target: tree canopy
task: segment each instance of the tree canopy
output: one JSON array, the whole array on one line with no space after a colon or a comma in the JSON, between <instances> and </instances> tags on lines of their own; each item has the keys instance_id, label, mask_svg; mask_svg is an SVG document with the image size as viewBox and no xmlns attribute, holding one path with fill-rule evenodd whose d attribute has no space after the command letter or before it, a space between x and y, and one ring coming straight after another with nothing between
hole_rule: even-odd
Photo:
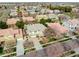
<instances>
[{"instance_id":1,"label":"tree canopy","mask_svg":"<svg viewBox=\"0 0 79 59\"><path fill-rule=\"evenodd\" d=\"M72 8L73 7L67 6L53 6L49 5L48 8L52 10L60 10L66 12L71 12Z\"/></svg>"},{"instance_id":2,"label":"tree canopy","mask_svg":"<svg viewBox=\"0 0 79 59\"><path fill-rule=\"evenodd\" d=\"M22 21L17 21L16 26L19 28L23 29L24 27L24 22Z\"/></svg>"},{"instance_id":3,"label":"tree canopy","mask_svg":"<svg viewBox=\"0 0 79 59\"><path fill-rule=\"evenodd\" d=\"M46 26L48 25L45 23L49 22L47 23L52 22L51 19L41 19L40 22L42 24Z\"/></svg>"},{"instance_id":4,"label":"tree canopy","mask_svg":"<svg viewBox=\"0 0 79 59\"><path fill-rule=\"evenodd\" d=\"M7 26L6 22L0 21L0 27L1 29L5 29L8 28L8 24Z\"/></svg>"}]
</instances>

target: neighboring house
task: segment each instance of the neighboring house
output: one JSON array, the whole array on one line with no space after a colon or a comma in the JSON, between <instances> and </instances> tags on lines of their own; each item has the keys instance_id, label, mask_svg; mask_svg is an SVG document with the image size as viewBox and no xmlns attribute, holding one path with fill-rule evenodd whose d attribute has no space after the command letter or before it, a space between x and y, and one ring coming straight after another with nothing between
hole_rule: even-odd
<instances>
[{"instance_id":1,"label":"neighboring house","mask_svg":"<svg viewBox=\"0 0 79 59\"><path fill-rule=\"evenodd\" d=\"M48 19L48 16L46 15L37 15L35 19L39 22L41 19Z\"/></svg>"},{"instance_id":2,"label":"neighboring house","mask_svg":"<svg viewBox=\"0 0 79 59\"><path fill-rule=\"evenodd\" d=\"M44 36L44 34L43 33L46 28L44 25L40 24L29 24L24 26L25 28L26 30L27 28L26 33L31 37L32 36L36 37L37 36Z\"/></svg>"},{"instance_id":3,"label":"neighboring house","mask_svg":"<svg viewBox=\"0 0 79 59\"><path fill-rule=\"evenodd\" d=\"M29 57L38 57L40 56L43 57L41 56L46 57L44 56L53 57L58 57L63 56L64 52L70 51L71 50L75 50L77 54L79 52L78 48L79 50L79 46L77 42L75 41L77 40L67 40L69 41L65 41L63 45L63 43L58 43L58 42L54 44L52 44L48 46L43 49L36 51L34 51L26 53L27 54L22 56ZM39 52L41 53L38 53Z\"/></svg>"},{"instance_id":4,"label":"neighboring house","mask_svg":"<svg viewBox=\"0 0 79 59\"><path fill-rule=\"evenodd\" d=\"M22 11L22 16L28 16L28 12L26 11Z\"/></svg>"},{"instance_id":5,"label":"neighboring house","mask_svg":"<svg viewBox=\"0 0 79 59\"><path fill-rule=\"evenodd\" d=\"M0 29L0 42L4 42L3 48L4 46L4 52L7 53L14 52L14 49L17 49L12 47L16 46L16 42L17 44L16 40L21 38L22 40L23 38L22 29L15 29L10 28L6 29ZM5 32L6 32L6 33L5 34ZM2 38L3 38L3 39L2 40Z\"/></svg>"},{"instance_id":6,"label":"neighboring house","mask_svg":"<svg viewBox=\"0 0 79 59\"><path fill-rule=\"evenodd\" d=\"M9 53L14 52L14 48L12 47L16 46L16 40L13 36L9 35L11 36L0 37L0 42L4 42L1 44L3 47L3 53Z\"/></svg>"},{"instance_id":7,"label":"neighboring house","mask_svg":"<svg viewBox=\"0 0 79 59\"><path fill-rule=\"evenodd\" d=\"M79 47L79 45L77 41L75 40L70 40L63 42L66 44L64 45L66 49L71 50ZM67 48L67 46L68 46L68 47Z\"/></svg>"},{"instance_id":8,"label":"neighboring house","mask_svg":"<svg viewBox=\"0 0 79 59\"><path fill-rule=\"evenodd\" d=\"M47 14L53 14L53 10L47 9Z\"/></svg>"},{"instance_id":9,"label":"neighboring house","mask_svg":"<svg viewBox=\"0 0 79 59\"><path fill-rule=\"evenodd\" d=\"M65 51L64 52L64 48L61 43L54 43L56 44L52 44L48 46L43 49L36 51L34 51L26 53L27 54L23 56L30 57L46 57L44 56L51 57L57 57L62 56Z\"/></svg>"},{"instance_id":10,"label":"neighboring house","mask_svg":"<svg viewBox=\"0 0 79 59\"><path fill-rule=\"evenodd\" d=\"M28 16L36 17L37 13L34 11L32 11L28 13L30 15Z\"/></svg>"},{"instance_id":11,"label":"neighboring house","mask_svg":"<svg viewBox=\"0 0 79 59\"><path fill-rule=\"evenodd\" d=\"M59 19L63 21L66 21L70 19L71 18L67 15L62 14L58 14Z\"/></svg>"},{"instance_id":12,"label":"neighboring house","mask_svg":"<svg viewBox=\"0 0 79 59\"><path fill-rule=\"evenodd\" d=\"M27 10L29 13L30 11L35 12L36 6L29 6L28 5Z\"/></svg>"},{"instance_id":13,"label":"neighboring house","mask_svg":"<svg viewBox=\"0 0 79 59\"><path fill-rule=\"evenodd\" d=\"M18 10L12 9L11 8L10 16L14 17L18 16L17 11Z\"/></svg>"},{"instance_id":14,"label":"neighboring house","mask_svg":"<svg viewBox=\"0 0 79 59\"><path fill-rule=\"evenodd\" d=\"M52 30L56 36L60 36L61 38L62 34L64 34L68 32L68 29L64 27L58 23L49 23L47 24L50 29L52 29Z\"/></svg>"},{"instance_id":15,"label":"neighboring house","mask_svg":"<svg viewBox=\"0 0 79 59\"><path fill-rule=\"evenodd\" d=\"M43 9L41 9L40 13L42 14L46 14L47 13L47 9L45 8Z\"/></svg>"},{"instance_id":16,"label":"neighboring house","mask_svg":"<svg viewBox=\"0 0 79 59\"><path fill-rule=\"evenodd\" d=\"M31 22L36 20L34 18L29 16L30 17L22 17L24 23L25 22Z\"/></svg>"},{"instance_id":17,"label":"neighboring house","mask_svg":"<svg viewBox=\"0 0 79 59\"><path fill-rule=\"evenodd\" d=\"M48 16L47 14L48 18L52 20L52 21L57 20L59 20L58 16L55 14L48 14Z\"/></svg>"},{"instance_id":18,"label":"neighboring house","mask_svg":"<svg viewBox=\"0 0 79 59\"><path fill-rule=\"evenodd\" d=\"M21 5L20 8L21 11L25 9L25 6L23 5Z\"/></svg>"},{"instance_id":19,"label":"neighboring house","mask_svg":"<svg viewBox=\"0 0 79 59\"><path fill-rule=\"evenodd\" d=\"M16 18L11 18L6 20L8 21L6 22L9 27L15 27L15 25L17 21L20 21L20 19Z\"/></svg>"},{"instance_id":20,"label":"neighboring house","mask_svg":"<svg viewBox=\"0 0 79 59\"><path fill-rule=\"evenodd\" d=\"M41 6L37 6L37 9L36 7L35 12L40 12L41 8Z\"/></svg>"},{"instance_id":21,"label":"neighboring house","mask_svg":"<svg viewBox=\"0 0 79 59\"><path fill-rule=\"evenodd\" d=\"M72 12L77 13L79 13L79 7L77 8L72 8Z\"/></svg>"},{"instance_id":22,"label":"neighboring house","mask_svg":"<svg viewBox=\"0 0 79 59\"><path fill-rule=\"evenodd\" d=\"M59 10L53 10L53 13L56 14L60 14L62 12Z\"/></svg>"},{"instance_id":23,"label":"neighboring house","mask_svg":"<svg viewBox=\"0 0 79 59\"><path fill-rule=\"evenodd\" d=\"M43 33L46 28L44 25L40 24L28 24L30 25L25 25L26 28L24 29L27 29L26 32L28 35L28 39L31 43L32 41L34 45L34 47L37 51L43 49L41 43L40 45L39 38L36 36L41 36L39 37L44 36L44 33Z\"/></svg>"},{"instance_id":24,"label":"neighboring house","mask_svg":"<svg viewBox=\"0 0 79 59\"><path fill-rule=\"evenodd\" d=\"M76 15L77 18L79 18L79 7L75 7L77 8L72 8L72 12Z\"/></svg>"},{"instance_id":25,"label":"neighboring house","mask_svg":"<svg viewBox=\"0 0 79 59\"><path fill-rule=\"evenodd\" d=\"M48 57L54 57L63 56L61 55L65 52L64 48L61 43L54 43L56 44L52 44L46 47L45 48L45 52L46 52Z\"/></svg>"},{"instance_id":26,"label":"neighboring house","mask_svg":"<svg viewBox=\"0 0 79 59\"><path fill-rule=\"evenodd\" d=\"M21 56L24 57L43 57L47 56L44 49L43 49L36 51L32 51L27 53L24 55Z\"/></svg>"},{"instance_id":27,"label":"neighboring house","mask_svg":"<svg viewBox=\"0 0 79 59\"><path fill-rule=\"evenodd\" d=\"M22 37L22 30L20 29L15 29L10 28L6 29L0 29L0 36L2 37L11 35L15 37L18 35L21 37ZM6 32L6 33L5 34L5 32Z\"/></svg>"},{"instance_id":28,"label":"neighboring house","mask_svg":"<svg viewBox=\"0 0 79 59\"><path fill-rule=\"evenodd\" d=\"M63 26L67 28L71 31L75 31L78 26L79 26L79 22L78 19L73 19L71 20L65 21L63 22Z\"/></svg>"}]
</instances>

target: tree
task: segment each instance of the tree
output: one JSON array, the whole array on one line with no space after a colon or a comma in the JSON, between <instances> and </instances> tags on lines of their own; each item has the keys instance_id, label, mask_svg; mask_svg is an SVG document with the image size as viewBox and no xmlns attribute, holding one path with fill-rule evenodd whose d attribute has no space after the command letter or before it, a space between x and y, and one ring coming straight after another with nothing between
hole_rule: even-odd
<instances>
[{"instance_id":1,"label":"tree","mask_svg":"<svg viewBox=\"0 0 79 59\"><path fill-rule=\"evenodd\" d=\"M42 24L46 26L48 25L45 23L49 22L47 23L52 22L51 19L41 19L40 22Z\"/></svg>"},{"instance_id":2,"label":"tree","mask_svg":"<svg viewBox=\"0 0 79 59\"><path fill-rule=\"evenodd\" d=\"M18 6L17 9L18 17L22 17L22 13L20 9L20 6Z\"/></svg>"},{"instance_id":3,"label":"tree","mask_svg":"<svg viewBox=\"0 0 79 59\"><path fill-rule=\"evenodd\" d=\"M24 22L22 21L17 21L16 26L19 28L23 29L24 27Z\"/></svg>"},{"instance_id":4,"label":"tree","mask_svg":"<svg viewBox=\"0 0 79 59\"><path fill-rule=\"evenodd\" d=\"M47 19L46 22L52 22L52 20L51 19Z\"/></svg>"},{"instance_id":5,"label":"tree","mask_svg":"<svg viewBox=\"0 0 79 59\"><path fill-rule=\"evenodd\" d=\"M71 12L72 11L72 7L68 6L49 6L48 8L52 10L60 10L66 12Z\"/></svg>"},{"instance_id":6,"label":"tree","mask_svg":"<svg viewBox=\"0 0 79 59\"><path fill-rule=\"evenodd\" d=\"M3 47L0 47L0 54L4 53L3 52Z\"/></svg>"},{"instance_id":7,"label":"tree","mask_svg":"<svg viewBox=\"0 0 79 59\"><path fill-rule=\"evenodd\" d=\"M7 26L6 22L4 22L0 21L0 27L1 29L5 29L8 28L8 24Z\"/></svg>"},{"instance_id":8,"label":"tree","mask_svg":"<svg viewBox=\"0 0 79 59\"><path fill-rule=\"evenodd\" d=\"M45 19L41 19L40 22L42 24L46 26L48 26L46 24L46 20Z\"/></svg>"}]
</instances>

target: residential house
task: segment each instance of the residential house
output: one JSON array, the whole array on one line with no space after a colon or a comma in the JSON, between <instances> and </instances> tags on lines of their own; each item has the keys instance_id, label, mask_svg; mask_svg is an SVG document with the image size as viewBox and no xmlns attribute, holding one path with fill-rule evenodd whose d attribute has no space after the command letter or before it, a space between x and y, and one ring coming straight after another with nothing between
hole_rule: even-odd
<instances>
[{"instance_id":1,"label":"residential house","mask_svg":"<svg viewBox=\"0 0 79 59\"><path fill-rule=\"evenodd\" d=\"M52 28L53 33L57 36L61 37L63 35L61 34L66 34L68 31L69 30L58 23L47 23L48 26L51 30Z\"/></svg>"},{"instance_id":2,"label":"residential house","mask_svg":"<svg viewBox=\"0 0 79 59\"><path fill-rule=\"evenodd\" d=\"M32 12L28 12L29 16L36 17L37 13L34 11L30 11Z\"/></svg>"},{"instance_id":3,"label":"residential house","mask_svg":"<svg viewBox=\"0 0 79 59\"><path fill-rule=\"evenodd\" d=\"M44 36L43 33L46 28L44 25L37 23L39 24L29 24L23 27L25 27L26 30L27 28L26 33L31 37L32 36L36 36L34 37L39 36Z\"/></svg>"},{"instance_id":4,"label":"residential house","mask_svg":"<svg viewBox=\"0 0 79 59\"><path fill-rule=\"evenodd\" d=\"M29 17L23 17L22 16L23 22L27 23L25 22L32 22L36 20L32 17L28 16Z\"/></svg>"},{"instance_id":5,"label":"residential house","mask_svg":"<svg viewBox=\"0 0 79 59\"><path fill-rule=\"evenodd\" d=\"M47 10L48 9L45 8L41 9L40 14L47 14Z\"/></svg>"},{"instance_id":6,"label":"residential house","mask_svg":"<svg viewBox=\"0 0 79 59\"><path fill-rule=\"evenodd\" d=\"M79 12L79 7L75 8L72 8L72 12L77 13Z\"/></svg>"},{"instance_id":7,"label":"residential house","mask_svg":"<svg viewBox=\"0 0 79 59\"><path fill-rule=\"evenodd\" d=\"M66 44L64 45L67 50L72 50L79 47L79 45L76 40L70 40L63 42Z\"/></svg>"},{"instance_id":8,"label":"residential house","mask_svg":"<svg viewBox=\"0 0 79 59\"><path fill-rule=\"evenodd\" d=\"M26 57L45 57L46 55L44 49L36 51L32 51L25 54L27 55L22 55L23 58L23 56Z\"/></svg>"},{"instance_id":9,"label":"residential house","mask_svg":"<svg viewBox=\"0 0 79 59\"><path fill-rule=\"evenodd\" d=\"M75 31L78 26L79 26L79 22L78 19L73 19L71 20L65 21L63 22L63 26L69 29L69 31Z\"/></svg>"},{"instance_id":10,"label":"residential house","mask_svg":"<svg viewBox=\"0 0 79 59\"><path fill-rule=\"evenodd\" d=\"M59 21L59 19L57 15L55 14L50 14L46 15L49 16L47 17L53 21Z\"/></svg>"},{"instance_id":11,"label":"residential house","mask_svg":"<svg viewBox=\"0 0 79 59\"><path fill-rule=\"evenodd\" d=\"M22 16L26 17L27 15L28 17L28 12L26 11L22 11Z\"/></svg>"},{"instance_id":12,"label":"residential house","mask_svg":"<svg viewBox=\"0 0 79 59\"><path fill-rule=\"evenodd\" d=\"M1 44L0 45L4 46L3 47L3 53L6 54L4 53L9 53L14 52L15 47L14 49L15 45L16 47L16 40L13 36L9 35L11 36L0 37L0 40ZM3 43L2 44L2 42L3 42Z\"/></svg>"},{"instance_id":13,"label":"residential house","mask_svg":"<svg viewBox=\"0 0 79 59\"><path fill-rule=\"evenodd\" d=\"M15 48L16 44L16 40L20 38L23 38L22 29L15 29L10 28L6 29L0 29L0 42L4 42L3 48L4 46L4 51L5 53L9 53L13 51L15 51L13 50L17 48ZM6 32L6 33L5 34L5 32Z\"/></svg>"},{"instance_id":14,"label":"residential house","mask_svg":"<svg viewBox=\"0 0 79 59\"><path fill-rule=\"evenodd\" d=\"M17 21L20 21L20 19L16 18L9 18L9 20L8 18L6 22L9 27L15 27L13 28L17 27L15 25Z\"/></svg>"},{"instance_id":15,"label":"residential house","mask_svg":"<svg viewBox=\"0 0 79 59\"><path fill-rule=\"evenodd\" d=\"M56 44L52 44L46 47L45 48L45 52L46 52L48 57L55 57L62 56L62 55L65 51L61 43L54 43Z\"/></svg>"},{"instance_id":16,"label":"residential house","mask_svg":"<svg viewBox=\"0 0 79 59\"><path fill-rule=\"evenodd\" d=\"M37 6L28 6L27 11L35 11L36 7Z\"/></svg>"},{"instance_id":17,"label":"residential house","mask_svg":"<svg viewBox=\"0 0 79 59\"><path fill-rule=\"evenodd\" d=\"M71 18L67 15L62 14L58 14L59 19L63 21L66 21L70 19Z\"/></svg>"},{"instance_id":18,"label":"residential house","mask_svg":"<svg viewBox=\"0 0 79 59\"><path fill-rule=\"evenodd\" d=\"M59 10L53 10L53 13L56 14L60 14L62 12Z\"/></svg>"},{"instance_id":19,"label":"residential house","mask_svg":"<svg viewBox=\"0 0 79 59\"><path fill-rule=\"evenodd\" d=\"M51 57L57 57L62 56L63 52L65 52L63 47L61 43L57 43L50 45L46 47L43 49L37 51L33 51L26 53L27 54L23 56L30 57L46 57L44 56Z\"/></svg>"},{"instance_id":20,"label":"residential house","mask_svg":"<svg viewBox=\"0 0 79 59\"><path fill-rule=\"evenodd\" d=\"M72 12L76 15L77 18L79 18L79 7L75 7L77 8L72 8Z\"/></svg>"},{"instance_id":21,"label":"residential house","mask_svg":"<svg viewBox=\"0 0 79 59\"><path fill-rule=\"evenodd\" d=\"M22 38L22 30L20 29L15 29L10 28L6 29L0 29L0 36L2 37L11 35L15 37L16 35L20 35ZM5 34L5 32L6 32L6 33Z\"/></svg>"},{"instance_id":22,"label":"residential house","mask_svg":"<svg viewBox=\"0 0 79 59\"><path fill-rule=\"evenodd\" d=\"M48 16L46 15L37 15L35 19L39 22L41 19L48 19Z\"/></svg>"},{"instance_id":23,"label":"residential house","mask_svg":"<svg viewBox=\"0 0 79 59\"><path fill-rule=\"evenodd\" d=\"M13 9L11 9L10 12L10 16L15 17L19 16L18 15L17 10Z\"/></svg>"},{"instance_id":24,"label":"residential house","mask_svg":"<svg viewBox=\"0 0 79 59\"><path fill-rule=\"evenodd\" d=\"M53 14L53 10L47 9L47 14Z\"/></svg>"}]
</instances>

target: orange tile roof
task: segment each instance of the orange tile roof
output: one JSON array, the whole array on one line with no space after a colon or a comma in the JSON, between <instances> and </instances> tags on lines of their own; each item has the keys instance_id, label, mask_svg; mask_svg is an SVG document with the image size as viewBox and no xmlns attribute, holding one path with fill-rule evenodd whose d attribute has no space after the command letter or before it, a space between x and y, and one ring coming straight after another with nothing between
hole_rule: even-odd
<instances>
[{"instance_id":1,"label":"orange tile roof","mask_svg":"<svg viewBox=\"0 0 79 59\"><path fill-rule=\"evenodd\" d=\"M64 33L68 32L68 29L64 27L58 23L48 23L48 26L52 29L58 34L60 33Z\"/></svg>"},{"instance_id":2,"label":"orange tile roof","mask_svg":"<svg viewBox=\"0 0 79 59\"><path fill-rule=\"evenodd\" d=\"M9 19L8 19L6 23L9 25L16 24L17 20L18 21L20 20L16 18L11 18Z\"/></svg>"},{"instance_id":3,"label":"orange tile roof","mask_svg":"<svg viewBox=\"0 0 79 59\"><path fill-rule=\"evenodd\" d=\"M32 17L23 17L23 21L25 22L28 21L32 21L36 20Z\"/></svg>"},{"instance_id":4,"label":"orange tile roof","mask_svg":"<svg viewBox=\"0 0 79 59\"><path fill-rule=\"evenodd\" d=\"M9 28L7 29L0 29L0 36L11 35L21 35L22 37L22 30L20 29L15 29Z\"/></svg>"}]
</instances>

